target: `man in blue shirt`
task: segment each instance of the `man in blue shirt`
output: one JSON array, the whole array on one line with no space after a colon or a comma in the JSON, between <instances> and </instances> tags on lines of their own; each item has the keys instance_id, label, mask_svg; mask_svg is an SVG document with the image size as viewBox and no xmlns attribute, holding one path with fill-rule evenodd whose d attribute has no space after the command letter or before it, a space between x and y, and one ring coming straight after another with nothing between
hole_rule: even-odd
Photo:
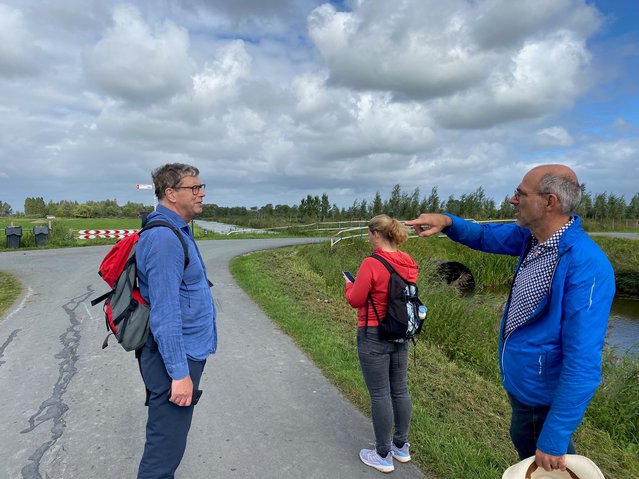
<instances>
[{"instance_id":1,"label":"man in blue shirt","mask_svg":"<svg viewBox=\"0 0 639 479\"><path fill-rule=\"evenodd\" d=\"M429 236L443 231L453 240L480 251L519 256L519 262L502 320L499 353L502 382L512 406L511 437L522 460L534 455L537 465L548 471L555 469L565 470L565 453L575 453L571 439L601 379L601 356L611 304L615 293L614 274L607 257L582 229L581 219L573 213L580 202L581 190L575 172L563 165L543 165L532 169L526 174L510 200L515 210L516 224L477 224L446 214L425 214L405 224L414 227L420 236Z\"/></svg>"},{"instance_id":2,"label":"man in blue shirt","mask_svg":"<svg viewBox=\"0 0 639 479\"><path fill-rule=\"evenodd\" d=\"M216 311L204 265L188 223L202 212L202 207L206 186L200 182L198 168L183 164L167 164L154 170L152 175L159 206L147 217L147 222L161 220L170 223L182 234L188 249L189 262L186 266L183 246L170 228L157 227L144 232L139 241L136 252L140 292L151 305L149 339L139 354L140 368L147 391L148 414L145 447L138 471L138 479L172 478L183 456L195 404L198 398L200 380L207 357L216 351Z\"/></svg>"}]
</instances>

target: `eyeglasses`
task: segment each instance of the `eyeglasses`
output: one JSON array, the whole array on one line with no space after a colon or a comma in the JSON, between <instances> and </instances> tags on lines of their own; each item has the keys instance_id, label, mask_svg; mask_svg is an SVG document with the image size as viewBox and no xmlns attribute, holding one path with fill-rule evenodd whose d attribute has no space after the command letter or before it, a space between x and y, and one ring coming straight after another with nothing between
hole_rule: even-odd
<instances>
[{"instance_id":1,"label":"eyeglasses","mask_svg":"<svg viewBox=\"0 0 639 479\"><path fill-rule=\"evenodd\" d=\"M517 200L518 200L522 197L526 197L530 195L535 195L542 196L548 193L535 192L527 193L522 191L518 189L514 189L513 197Z\"/></svg>"},{"instance_id":2,"label":"eyeglasses","mask_svg":"<svg viewBox=\"0 0 639 479\"><path fill-rule=\"evenodd\" d=\"M177 190L178 189L182 189L186 188L191 189L193 195L197 195L201 192L204 192L206 188L206 184L197 184L199 185L185 186L174 186L170 188Z\"/></svg>"}]
</instances>

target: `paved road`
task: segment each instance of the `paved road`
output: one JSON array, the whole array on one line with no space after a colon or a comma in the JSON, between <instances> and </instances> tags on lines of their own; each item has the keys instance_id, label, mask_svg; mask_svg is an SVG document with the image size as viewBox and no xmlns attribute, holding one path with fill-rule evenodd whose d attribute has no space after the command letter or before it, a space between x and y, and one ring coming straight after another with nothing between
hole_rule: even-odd
<instances>
[{"instance_id":1,"label":"paved road","mask_svg":"<svg viewBox=\"0 0 639 479\"><path fill-rule=\"evenodd\" d=\"M634 233L614 232L592 232L588 234L591 236L603 236L619 238L626 239L630 239L639 240L639 233Z\"/></svg>"},{"instance_id":2,"label":"paved road","mask_svg":"<svg viewBox=\"0 0 639 479\"><path fill-rule=\"evenodd\" d=\"M81 248L0 253L0 269L19 276L26 293L0 322L0 382L2 406L0 417L0 479L97 479L134 477L142 447L145 421L144 390L133 355L114 344L103 350L99 349L106 333L100 308L91 308L89 301L106 290L95 271L108 246ZM228 259L249 251L306 241L291 239L204 241L199 244L210 275L219 313L219 353L208 360L202 383L204 394L196 410L187 452L176 477L181 479L204 478L372 478L381 474L359 463L356 452L374 442L370 421L353 408L294 345L235 284L227 268ZM397 478L418 478L422 475L411 465L399 465L393 476Z\"/></svg>"}]
</instances>

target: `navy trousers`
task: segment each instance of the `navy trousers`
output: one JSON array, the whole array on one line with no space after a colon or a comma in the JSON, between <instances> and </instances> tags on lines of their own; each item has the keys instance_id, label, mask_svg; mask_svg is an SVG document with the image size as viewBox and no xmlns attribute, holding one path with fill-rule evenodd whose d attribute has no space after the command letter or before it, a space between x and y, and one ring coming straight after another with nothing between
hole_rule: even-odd
<instances>
[{"instance_id":1,"label":"navy trousers","mask_svg":"<svg viewBox=\"0 0 639 479\"><path fill-rule=\"evenodd\" d=\"M529 406L519 401L509 393L508 394L512 409L512 414L510 430L511 439L516 449L521 460L535 455L537 447L536 444L547 416L550 410L550 406ZM575 447L571 438L566 454L575 454Z\"/></svg>"},{"instance_id":2,"label":"navy trousers","mask_svg":"<svg viewBox=\"0 0 639 479\"><path fill-rule=\"evenodd\" d=\"M172 479L183 457L193 414L194 406L182 407L169 402L168 398L172 380L167 372L156 343L151 334L139 357L140 369L147 391L147 397L148 415L146 427L146 441L137 476L138 479ZM201 376L206 361L194 361L188 360L190 376L194 385L194 389L198 389Z\"/></svg>"}]
</instances>

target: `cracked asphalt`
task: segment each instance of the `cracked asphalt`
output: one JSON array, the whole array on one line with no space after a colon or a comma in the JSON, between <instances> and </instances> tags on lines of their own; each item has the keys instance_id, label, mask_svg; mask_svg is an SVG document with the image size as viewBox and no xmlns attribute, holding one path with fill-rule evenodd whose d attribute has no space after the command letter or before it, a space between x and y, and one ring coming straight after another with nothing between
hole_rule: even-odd
<instances>
[{"instance_id":1,"label":"cracked asphalt","mask_svg":"<svg viewBox=\"0 0 639 479\"><path fill-rule=\"evenodd\" d=\"M144 389L133 353L127 353L114 343L102 351L101 345L106 333L101 307L90 307L90 300L106 291L106 284L97 276L97 267L109 247L99 246L54 250L31 250L0 253L0 269L17 276L23 284L23 294L0 322L0 382L2 405L0 416L0 479L53 479L134 478L143 446L145 418ZM210 277L218 311L219 346L217 354L208 360L201 386L204 392L194 416L187 452L175 478L368 478L381 474L359 463L358 450L375 442L370 421L350 405L284 333L279 330L234 282L228 270L228 260L249 251L309 242L305 239L261 239L249 240L203 241L199 244ZM413 465L396 464L395 478L423 478Z\"/></svg>"}]
</instances>

